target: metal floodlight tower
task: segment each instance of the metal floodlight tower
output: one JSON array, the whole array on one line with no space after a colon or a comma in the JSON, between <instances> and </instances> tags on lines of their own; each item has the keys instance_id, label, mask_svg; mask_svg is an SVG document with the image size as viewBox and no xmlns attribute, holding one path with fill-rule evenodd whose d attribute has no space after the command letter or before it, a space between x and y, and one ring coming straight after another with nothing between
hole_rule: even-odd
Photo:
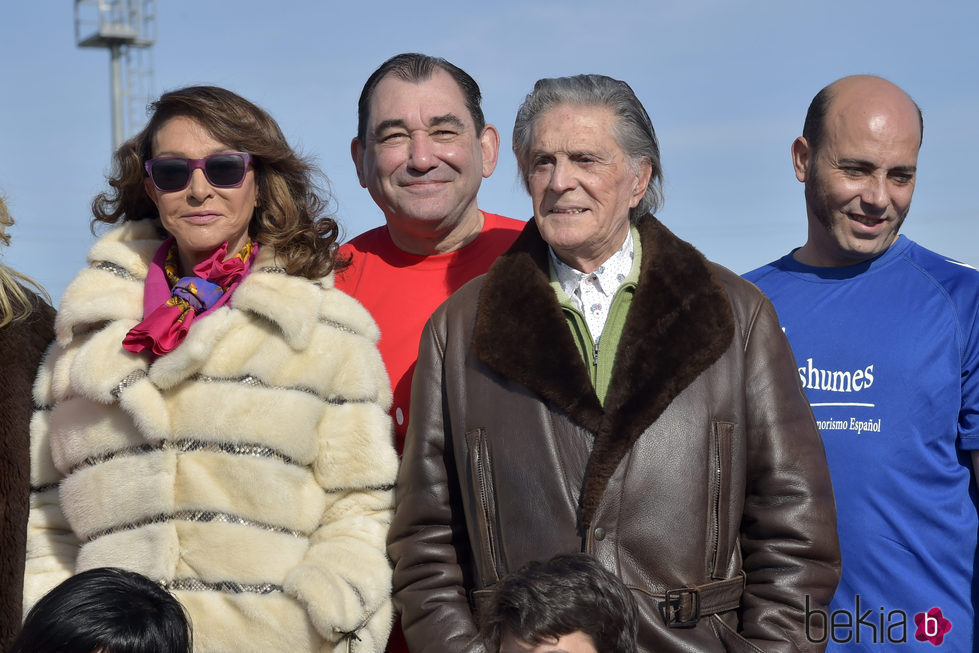
<instances>
[{"instance_id":1,"label":"metal floodlight tower","mask_svg":"<svg viewBox=\"0 0 979 653\"><path fill-rule=\"evenodd\" d=\"M76 45L80 47L109 49L110 63L113 138L113 151L119 147L126 138L128 130L135 123L133 107L137 87L148 92L148 81L153 75L151 65L147 65L140 54L152 46L156 39L156 0L75 0L75 21ZM130 102L130 110L128 117L124 108L125 100ZM123 58L127 64L124 75Z\"/></svg>"}]
</instances>

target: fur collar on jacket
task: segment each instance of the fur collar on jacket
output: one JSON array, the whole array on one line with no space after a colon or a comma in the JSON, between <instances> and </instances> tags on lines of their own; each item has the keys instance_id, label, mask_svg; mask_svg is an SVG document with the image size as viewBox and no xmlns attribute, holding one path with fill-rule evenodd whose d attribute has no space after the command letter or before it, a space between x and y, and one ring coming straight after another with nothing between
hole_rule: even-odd
<instances>
[{"instance_id":1,"label":"fur collar on jacket","mask_svg":"<svg viewBox=\"0 0 979 653\"><path fill-rule=\"evenodd\" d=\"M499 258L486 276L479 300L473 346L479 359L492 370L529 388L596 436L581 496L581 527L587 530L614 470L639 436L658 418L675 397L725 352L733 340L734 321L726 292L716 280L705 258L689 244L677 238L650 214L638 223L642 253L639 280L622 335L604 408L599 401L548 278L548 248L532 218L510 250Z\"/></svg>"}]
</instances>

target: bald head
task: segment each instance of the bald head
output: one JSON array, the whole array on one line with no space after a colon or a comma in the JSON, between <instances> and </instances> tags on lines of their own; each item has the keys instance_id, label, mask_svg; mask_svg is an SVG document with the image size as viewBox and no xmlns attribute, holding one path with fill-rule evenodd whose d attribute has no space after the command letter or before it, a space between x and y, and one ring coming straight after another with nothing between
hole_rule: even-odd
<instances>
[{"instance_id":1,"label":"bald head","mask_svg":"<svg viewBox=\"0 0 979 653\"><path fill-rule=\"evenodd\" d=\"M797 179L805 184L809 236L806 244L793 254L803 264L817 266L844 266L862 262L878 256L893 244L910 207L915 184L918 154L921 143L921 113L911 98L897 86L882 78L862 75L839 79L821 91L811 105L803 135L794 141L791 150Z\"/></svg>"},{"instance_id":2,"label":"bald head","mask_svg":"<svg viewBox=\"0 0 979 653\"><path fill-rule=\"evenodd\" d=\"M817 151L824 142L828 119L833 118L840 120L858 119L870 112L882 110L903 117L913 116L912 123L916 124L919 148L923 138L923 119L920 109L910 96L899 87L886 79L870 75L854 75L839 79L822 89L813 99L809 107L802 133L812 152Z\"/></svg>"}]
</instances>

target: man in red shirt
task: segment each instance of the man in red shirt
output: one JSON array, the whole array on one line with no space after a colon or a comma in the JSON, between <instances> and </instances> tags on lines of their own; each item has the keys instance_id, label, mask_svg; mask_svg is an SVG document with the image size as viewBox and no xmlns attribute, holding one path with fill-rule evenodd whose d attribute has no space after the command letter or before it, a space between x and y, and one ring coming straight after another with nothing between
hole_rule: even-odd
<instances>
[{"instance_id":1,"label":"man in red shirt","mask_svg":"<svg viewBox=\"0 0 979 653\"><path fill-rule=\"evenodd\" d=\"M350 145L359 180L384 213L386 224L363 233L341 247L341 253L351 257L351 265L336 277L336 286L359 300L369 310L381 329L380 350L393 387L392 415L398 453L402 451L408 423L411 381L423 327L433 311L461 285L487 271L494 260L510 246L524 226L524 222L481 211L476 204L481 179L490 176L496 167L500 138L495 126L485 124L479 87L469 74L443 59L408 52L388 59L367 79L358 103L358 133ZM399 622L395 624L387 649L388 653L408 653Z\"/></svg>"},{"instance_id":2,"label":"man in red shirt","mask_svg":"<svg viewBox=\"0 0 979 653\"><path fill-rule=\"evenodd\" d=\"M380 349L394 390L392 410L398 451L402 450L407 427L411 380L422 328L436 307L464 283L486 271L495 259L511 245L525 223L478 210L477 195L482 178L489 177L496 167L500 138L495 126L485 124L478 85L469 75L446 60L415 53L396 55L380 66L365 83L358 105L358 133L350 145L359 180L385 214L386 224L363 233L342 246L341 253L351 256L351 266L337 276L336 286L359 300L372 314L381 331Z\"/></svg>"}]
</instances>

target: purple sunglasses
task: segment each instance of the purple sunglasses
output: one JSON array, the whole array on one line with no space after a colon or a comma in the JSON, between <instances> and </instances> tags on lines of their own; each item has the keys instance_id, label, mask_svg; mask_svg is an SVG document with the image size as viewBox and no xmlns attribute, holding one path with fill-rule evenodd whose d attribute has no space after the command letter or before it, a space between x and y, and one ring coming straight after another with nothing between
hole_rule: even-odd
<instances>
[{"instance_id":1,"label":"purple sunglasses","mask_svg":"<svg viewBox=\"0 0 979 653\"><path fill-rule=\"evenodd\" d=\"M252 164L252 155L242 152L229 152L215 154L199 159L192 159L181 157L160 157L145 162L144 167L155 187L162 192L173 192L183 190L189 185L192 174L195 169L202 169L207 180L212 186L220 188L237 188L242 185L247 170Z\"/></svg>"}]
</instances>

